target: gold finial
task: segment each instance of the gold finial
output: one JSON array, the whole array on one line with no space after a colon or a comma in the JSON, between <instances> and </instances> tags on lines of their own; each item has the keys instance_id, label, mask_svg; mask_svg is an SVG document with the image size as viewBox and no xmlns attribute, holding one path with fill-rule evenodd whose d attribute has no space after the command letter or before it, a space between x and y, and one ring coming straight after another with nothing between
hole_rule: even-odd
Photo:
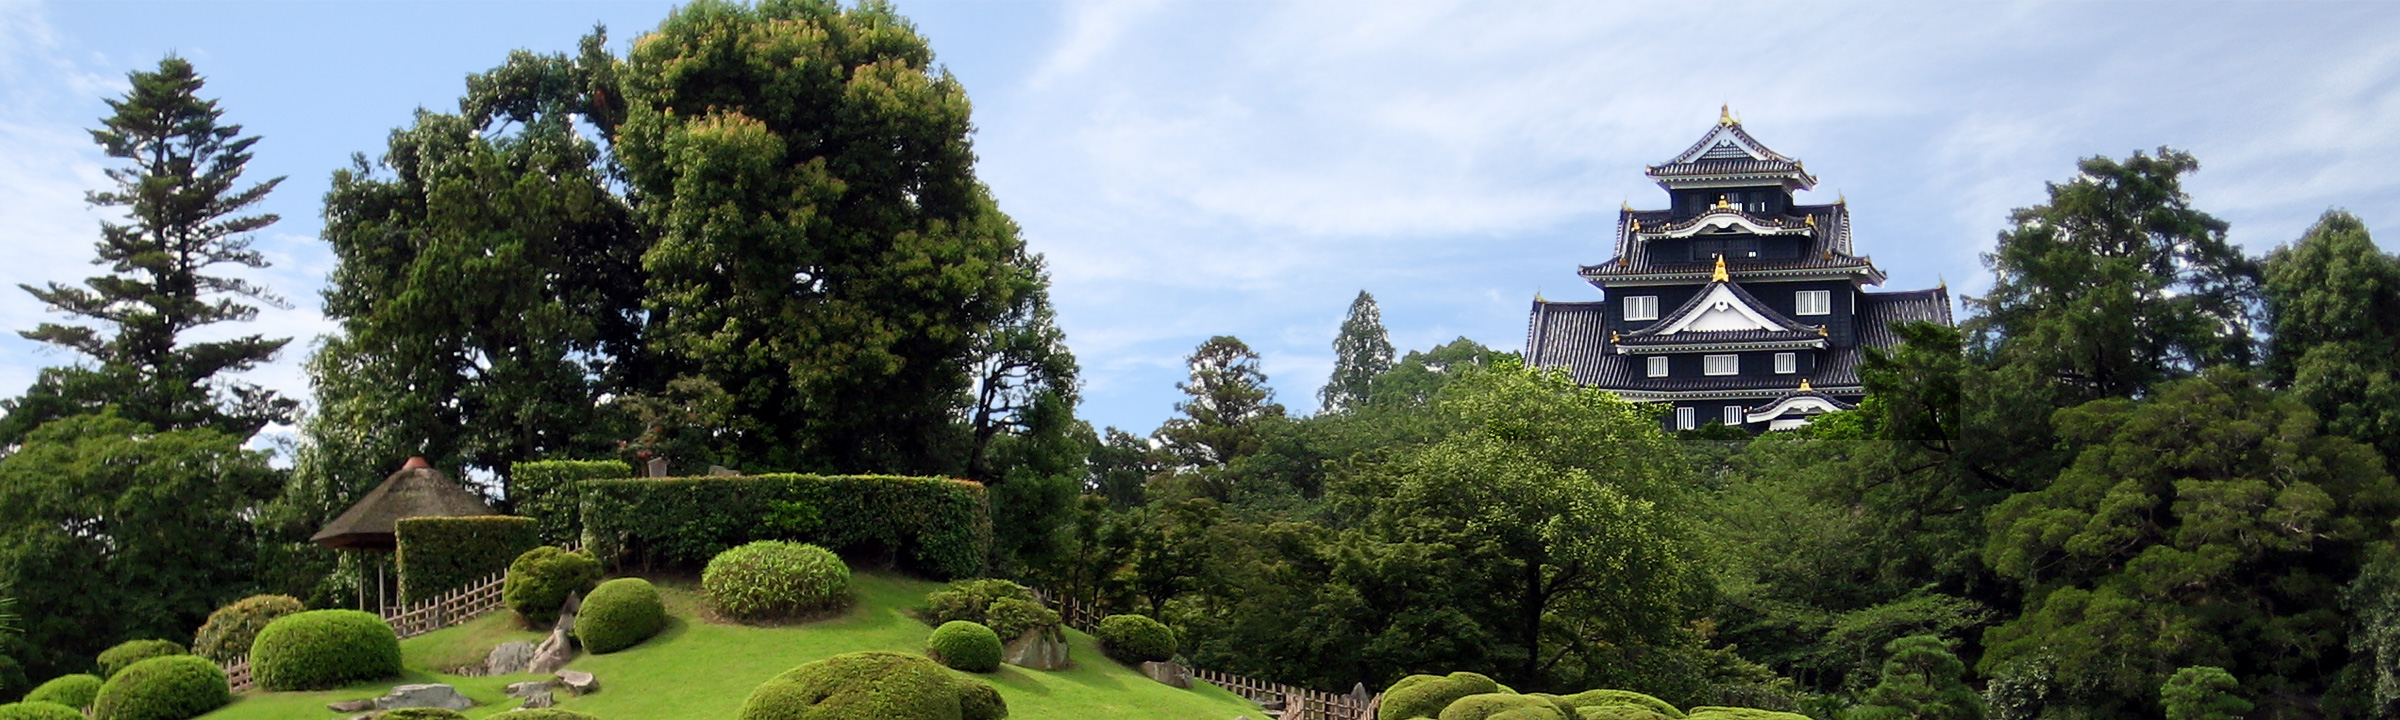
<instances>
[{"instance_id":1,"label":"gold finial","mask_svg":"<svg viewBox=\"0 0 2400 720\"><path fill-rule=\"evenodd\" d=\"M1725 282L1730 280L1727 271L1723 255L1719 253L1716 257L1714 270L1712 276L1712 280L1716 282Z\"/></svg>"},{"instance_id":2,"label":"gold finial","mask_svg":"<svg viewBox=\"0 0 2400 720\"><path fill-rule=\"evenodd\" d=\"M1620 334L1616 331L1612 330L1610 338L1610 343L1620 343Z\"/></svg>"},{"instance_id":3,"label":"gold finial","mask_svg":"<svg viewBox=\"0 0 2400 720\"><path fill-rule=\"evenodd\" d=\"M1846 206L1846 193L1837 189L1837 205L1841 205Z\"/></svg>"},{"instance_id":4,"label":"gold finial","mask_svg":"<svg viewBox=\"0 0 2400 720\"><path fill-rule=\"evenodd\" d=\"M1817 328L1821 337L1829 337L1827 326L1823 325L1817 326Z\"/></svg>"},{"instance_id":5,"label":"gold finial","mask_svg":"<svg viewBox=\"0 0 2400 720\"><path fill-rule=\"evenodd\" d=\"M1810 392L1814 390L1808 379L1803 378L1798 389L1803 392Z\"/></svg>"},{"instance_id":6,"label":"gold finial","mask_svg":"<svg viewBox=\"0 0 2400 720\"><path fill-rule=\"evenodd\" d=\"M1946 290L1947 286L1946 277L1938 275L1939 281L1936 288Z\"/></svg>"},{"instance_id":7,"label":"gold finial","mask_svg":"<svg viewBox=\"0 0 2400 720\"><path fill-rule=\"evenodd\" d=\"M1729 108L1729 103L1721 105L1720 125L1731 125L1736 123L1731 114Z\"/></svg>"},{"instance_id":8,"label":"gold finial","mask_svg":"<svg viewBox=\"0 0 2400 720\"><path fill-rule=\"evenodd\" d=\"M1538 286L1535 301L1537 303L1546 303L1546 301L1543 297L1542 293Z\"/></svg>"},{"instance_id":9,"label":"gold finial","mask_svg":"<svg viewBox=\"0 0 2400 720\"><path fill-rule=\"evenodd\" d=\"M1621 200L1621 210L1628 213L1632 212L1632 208L1630 206L1629 201L1625 201Z\"/></svg>"},{"instance_id":10,"label":"gold finial","mask_svg":"<svg viewBox=\"0 0 2400 720\"><path fill-rule=\"evenodd\" d=\"M1638 232L1641 230L1642 226L1641 222L1639 218L1634 218L1629 225L1631 231Z\"/></svg>"},{"instance_id":11,"label":"gold finial","mask_svg":"<svg viewBox=\"0 0 2400 720\"><path fill-rule=\"evenodd\" d=\"M1725 209L1730 207L1729 203L1725 195L1721 194L1715 203L1714 207L1718 209Z\"/></svg>"},{"instance_id":12,"label":"gold finial","mask_svg":"<svg viewBox=\"0 0 2400 720\"><path fill-rule=\"evenodd\" d=\"M1805 224L1809 227L1816 227L1817 223L1814 218L1813 214L1805 215Z\"/></svg>"}]
</instances>

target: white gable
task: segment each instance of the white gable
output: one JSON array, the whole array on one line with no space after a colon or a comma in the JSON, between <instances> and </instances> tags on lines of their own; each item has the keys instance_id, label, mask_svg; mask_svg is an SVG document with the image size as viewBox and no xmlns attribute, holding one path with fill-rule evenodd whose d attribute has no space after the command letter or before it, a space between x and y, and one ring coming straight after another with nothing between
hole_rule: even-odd
<instances>
[{"instance_id":1,"label":"white gable","mask_svg":"<svg viewBox=\"0 0 2400 720\"><path fill-rule=\"evenodd\" d=\"M1673 160L1669 164L1687 164L1706 159L1741 159L1764 160L1769 159L1764 149L1756 146L1734 130L1735 125L1721 122L1712 131L1710 135L1683 155Z\"/></svg>"},{"instance_id":2,"label":"white gable","mask_svg":"<svg viewBox=\"0 0 2400 720\"><path fill-rule=\"evenodd\" d=\"M1767 408L1746 414L1745 419L1750 423L1764 422L1796 412L1806 415L1812 415L1840 411L1842 408L1821 398L1804 395L1798 395L1783 400ZM1788 422L1794 427L1806 424L1806 419L1777 421L1776 426L1769 428L1776 430L1788 429L1780 426Z\"/></svg>"},{"instance_id":3,"label":"white gable","mask_svg":"<svg viewBox=\"0 0 2400 720\"><path fill-rule=\"evenodd\" d=\"M1780 325L1771 321L1739 298L1728 284L1716 283L1692 310L1658 333L1662 336L1685 332L1714 332L1781 329Z\"/></svg>"}]
</instances>

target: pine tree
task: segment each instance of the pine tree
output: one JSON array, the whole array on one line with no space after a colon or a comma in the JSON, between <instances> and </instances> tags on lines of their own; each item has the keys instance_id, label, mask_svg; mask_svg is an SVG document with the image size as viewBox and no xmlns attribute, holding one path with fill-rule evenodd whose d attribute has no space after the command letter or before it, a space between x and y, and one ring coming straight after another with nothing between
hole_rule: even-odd
<instances>
[{"instance_id":1,"label":"pine tree","mask_svg":"<svg viewBox=\"0 0 2400 720\"><path fill-rule=\"evenodd\" d=\"M243 279L206 274L215 265L266 268L266 257L252 248L249 234L279 220L275 214L240 215L279 185L283 177L236 189L258 136L241 137L241 125L221 124L218 103L196 96L204 83L187 61L169 55L155 71L130 73L132 88L123 99L107 101L115 112L90 134L109 156L128 163L105 171L115 187L86 194L89 204L125 210L124 222L104 222L95 264L109 265L111 273L89 278L79 287L53 282L42 288L19 285L48 306L102 326L47 323L20 335L80 352L99 362L98 369L54 368L24 397L9 403L3 443L14 443L45 421L117 404L123 417L163 430L207 427L245 438L270 421L287 420L296 403L261 387L221 378L267 361L290 340L252 335L222 341L185 343L183 333L215 323L252 320L259 310L251 302L283 307L283 301L262 286Z\"/></svg>"},{"instance_id":2,"label":"pine tree","mask_svg":"<svg viewBox=\"0 0 2400 720\"><path fill-rule=\"evenodd\" d=\"M1373 379L1394 367L1394 351L1380 317L1380 311L1372 295L1362 289L1350 306L1348 315L1333 343L1336 358L1331 377L1319 393L1321 414L1341 414L1366 403L1371 395Z\"/></svg>"},{"instance_id":3,"label":"pine tree","mask_svg":"<svg viewBox=\"0 0 2400 720\"><path fill-rule=\"evenodd\" d=\"M1161 449L1186 469L1218 468L1259 449L1256 424L1261 418L1284 415L1286 409L1273 401L1273 393L1259 364L1259 356L1240 340L1229 336L1216 336L1196 348L1187 361L1191 379L1176 386L1190 398L1175 407L1184 416L1170 419L1157 432Z\"/></svg>"}]
</instances>

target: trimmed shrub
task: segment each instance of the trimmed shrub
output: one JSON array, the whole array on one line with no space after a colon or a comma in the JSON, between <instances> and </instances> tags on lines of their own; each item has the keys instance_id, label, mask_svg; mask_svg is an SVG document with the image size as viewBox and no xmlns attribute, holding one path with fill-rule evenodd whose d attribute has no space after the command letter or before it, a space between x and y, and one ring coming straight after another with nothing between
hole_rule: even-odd
<instances>
[{"instance_id":1,"label":"trimmed shrub","mask_svg":"<svg viewBox=\"0 0 2400 720\"><path fill-rule=\"evenodd\" d=\"M4 704L0 704L0 720L87 720L80 709L55 702L29 700L24 702Z\"/></svg>"},{"instance_id":2,"label":"trimmed shrub","mask_svg":"<svg viewBox=\"0 0 2400 720\"><path fill-rule=\"evenodd\" d=\"M657 634L666 624L666 612L658 590L645 579L617 578L601 584L583 601L574 626L575 635L587 651L597 654L605 654L631 647Z\"/></svg>"},{"instance_id":3,"label":"trimmed shrub","mask_svg":"<svg viewBox=\"0 0 2400 720\"><path fill-rule=\"evenodd\" d=\"M744 703L736 720L963 720L960 682L937 664L923 657L889 652L853 652L797 666L757 687Z\"/></svg>"},{"instance_id":4,"label":"trimmed shrub","mask_svg":"<svg viewBox=\"0 0 2400 720\"><path fill-rule=\"evenodd\" d=\"M1532 720L1576 720L1571 707L1564 707L1556 703L1555 697L1547 698L1540 696L1509 693L1486 693L1466 696L1453 701L1441 710L1438 720L1486 720L1506 714L1516 714Z\"/></svg>"},{"instance_id":5,"label":"trimmed shrub","mask_svg":"<svg viewBox=\"0 0 2400 720\"><path fill-rule=\"evenodd\" d=\"M600 564L588 554L568 552L555 547L541 546L524 552L511 563L503 584L503 602L531 626L545 626L556 622L559 611L571 593L589 593L602 577Z\"/></svg>"},{"instance_id":6,"label":"trimmed shrub","mask_svg":"<svg viewBox=\"0 0 2400 720\"><path fill-rule=\"evenodd\" d=\"M70 674L53 679L38 686L24 696L22 701L30 703L43 702L54 703L77 709L91 706L103 682L102 678L88 674Z\"/></svg>"},{"instance_id":7,"label":"trimmed shrub","mask_svg":"<svg viewBox=\"0 0 2400 720\"><path fill-rule=\"evenodd\" d=\"M959 691L961 720L1005 720L1009 712L1004 700L993 685L978 680L960 678L955 681Z\"/></svg>"},{"instance_id":8,"label":"trimmed shrub","mask_svg":"<svg viewBox=\"0 0 2400 720\"><path fill-rule=\"evenodd\" d=\"M358 681L397 677L402 669L399 641L391 627L376 615L356 610L318 610L292 614L274 620L259 632L249 656L254 680L264 689L274 691L332 689Z\"/></svg>"},{"instance_id":9,"label":"trimmed shrub","mask_svg":"<svg viewBox=\"0 0 2400 720\"><path fill-rule=\"evenodd\" d=\"M1176 649L1176 638L1170 628L1146 616L1125 614L1105 616L1097 626L1095 635L1099 640L1103 653L1123 663L1160 662L1172 659Z\"/></svg>"},{"instance_id":10,"label":"trimmed shrub","mask_svg":"<svg viewBox=\"0 0 2400 720\"><path fill-rule=\"evenodd\" d=\"M221 663L247 654L258 632L274 619L305 610L304 604L298 599L284 595L258 595L242 599L214 611L195 635L191 653Z\"/></svg>"},{"instance_id":11,"label":"trimmed shrub","mask_svg":"<svg viewBox=\"0 0 2400 720\"><path fill-rule=\"evenodd\" d=\"M463 588L485 577L508 570L514 558L540 545L536 523L528 517L492 516L403 518L396 522L396 564L400 580L400 595L403 603L415 603Z\"/></svg>"},{"instance_id":12,"label":"trimmed shrub","mask_svg":"<svg viewBox=\"0 0 2400 720\"><path fill-rule=\"evenodd\" d=\"M491 717L507 720L599 720L595 716L553 707L527 710L512 710Z\"/></svg>"},{"instance_id":13,"label":"trimmed shrub","mask_svg":"<svg viewBox=\"0 0 2400 720\"><path fill-rule=\"evenodd\" d=\"M150 639L125 641L98 654L97 662L101 670L100 677L108 678L138 662L152 658L187 654L184 647L171 641Z\"/></svg>"},{"instance_id":14,"label":"trimmed shrub","mask_svg":"<svg viewBox=\"0 0 2400 720\"><path fill-rule=\"evenodd\" d=\"M991 629L980 624L966 621L950 621L937 628L929 638L927 652L928 656L948 667L968 672L987 673L997 670L1001 664L1003 647L1000 639Z\"/></svg>"},{"instance_id":15,"label":"trimmed shrub","mask_svg":"<svg viewBox=\"0 0 2400 720\"><path fill-rule=\"evenodd\" d=\"M745 620L789 617L839 606L847 600L852 572L834 553L814 545L777 541L757 541L726 550L710 560L702 575L702 590L720 613Z\"/></svg>"},{"instance_id":16,"label":"trimmed shrub","mask_svg":"<svg viewBox=\"0 0 2400 720\"><path fill-rule=\"evenodd\" d=\"M634 477L634 467L620 461L590 461L551 460L511 464L510 494L514 513L535 520L541 543L562 545L579 541L582 533L579 503L579 482L592 479L618 479Z\"/></svg>"},{"instance_id":17,"label":"trimmed shrub","mask_svg":"<svg viewBox=\"0 0 2400 720\"><path fill-rule=\"evenodd\" d=\"M1628 705L1640 707L1672 720L1679 720L1685 717L1685 713L1674 706L1653 696L1633 691L1606 689L1596 689L1564 696L1564 700L1578 708L1595 706Z\"/></svg>"},{"instance_id":18,"label":"trimmed shrub","mask_svg":"<svg viewBox=\"0 0 2400 720\"><path fill-rule=\"evenodd\" d=\"M1578 706L1577 710L1583 720L1676 720L1645 706L1629 704L1610 704L1594 706Z\"/></svg>"},{"instance_id":19,"label":"trimmed shrub","mask_svg":"<svg viewBox=\"0 0 2400 720\"><path fill-rule=\"evenodd\" d=\"M422 707L396 709L375 715L376 720L465 720L465 716L457 712L442 708Z\"/></svg>"},{"instance_id":20,"label":"trimmed shrub","mask_svg":"<svg viewBox=\"0 0 2400 720\"><path fill-rule=\"evenodd\" d=\"M1485 720L1579 720L1576 716L1562 715L1552 708L1541 706L1526 706L1507 710L1490 716Z\"/></svg>"},{"instance_id":21,"label":"trimmed shrub","mask_svg":"<svg viewBox=\"0 0 2400 720\"><path fill-rule=\"evenodd\" d=\"M1686 715L1687 720L1805 720L1809 717L1802 714L1751 708L1708 706L1693 707Z\"/></svg>"},{"instance_id":22,"label":"trimmed shrub","mask_svg":"<svg viewBox=\"0 0 2400 720\"><path fill-rule=\"evenodd\" d=\"M966 621L982 624L991 629L1005 641L1013 640L1032 629L1058 625L1061 621L1058 613L1043 606L1030 589L1011 581L996 579L956 581L926 596L928 617L934 622Z\"/></svg>"},{"instance_id":23,"label":"trimmed shrub","mask_svg":"<svg viewBox=\"0 0 2400 720\"><path fill-rule=\"evenodd\" d=\"M818 545L843 554L889 556L908 570L941 578L974 577L983 573L991 542L991 523L983 485L963 480L885 476L823 476L782 474L735 477L596 479L579 482L586 547L608 561L699 567L723 550L756 540L792 540Z\"/></svg>"},{"instance_id":24,"label":"trimmed shrub","mask_svg":"<svg viewBox=\"0 0 2400 720\"><path fill-rule=\"evenodd\" d=\"M188 720L224 706L231 700L225 675L212 661L192 655L176 655L150 658L130 665L105 681L94 701L92 719L97 720Z\"/></svg>"},{"instance_id":25,"label":"trimmed shrub","mask_svg":"<svg viewBox=\"0 0 2400 720\"><path fill-rule=\"evenodd\" d=\"M1467 696L1500 692L1500 686L1488 676L1469 672L1454 672L1447 676L1411 675L1397 682L1384 692L1377 716L1378 720L1409 720L1415 718L1436 718L1454 701Z\"/></svg>"}]
</instances>

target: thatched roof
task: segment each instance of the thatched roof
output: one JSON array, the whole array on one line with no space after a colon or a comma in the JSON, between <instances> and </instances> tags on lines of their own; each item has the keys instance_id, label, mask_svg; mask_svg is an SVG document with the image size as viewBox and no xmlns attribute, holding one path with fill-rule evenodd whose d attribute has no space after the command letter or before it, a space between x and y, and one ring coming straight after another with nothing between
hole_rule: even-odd
<instances>
[{"instance_id":1,"label":"thatched roof","mask_svg":"<svg viewBox=\"0 0 2400 720\"><path fill-rule=\"evenodd\" d=\"M422 458L411 457L406 464L311 538L312 543L333 548L389 551L396 547L396 522L405 517L460 517L498 514L482 498L454 483Z\"/></svg>"}]
</instances>

